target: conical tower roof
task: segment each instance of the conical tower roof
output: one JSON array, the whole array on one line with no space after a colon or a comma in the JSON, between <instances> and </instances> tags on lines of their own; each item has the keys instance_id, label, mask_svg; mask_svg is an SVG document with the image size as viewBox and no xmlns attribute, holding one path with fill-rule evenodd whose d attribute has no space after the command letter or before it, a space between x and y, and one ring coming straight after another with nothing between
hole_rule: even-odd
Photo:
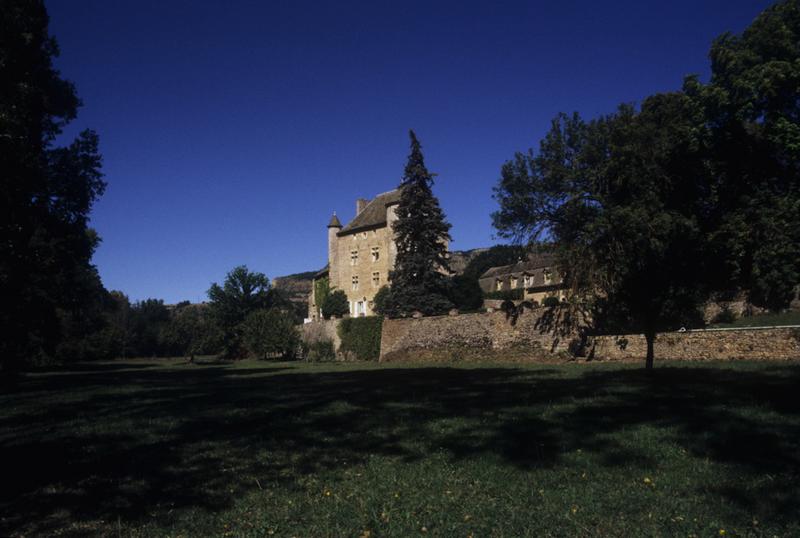
<instances>
[{"instance_id":1,"label":"conical tower roof","mask_svg":"<svg viewBox=\"0 0 800 538\"><path fill-rule=\"evenodd\" d=\"M334 212L327 227L329 228L333 227L338 228L342 228L342 225L335 212Z\"/></svg>"}]
</instances>

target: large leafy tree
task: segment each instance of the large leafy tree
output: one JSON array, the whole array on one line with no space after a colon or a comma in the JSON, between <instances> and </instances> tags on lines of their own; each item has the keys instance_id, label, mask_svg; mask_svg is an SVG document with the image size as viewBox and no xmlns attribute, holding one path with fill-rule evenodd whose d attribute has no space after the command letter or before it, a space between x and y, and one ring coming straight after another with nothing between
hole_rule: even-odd
<instances>
[{"instance_id":1,"label":"large leafy tree","mask_svg":"<svg viewBox=\"0 0 800 538\"><path fill-rule=\"evenodd\" d=\"M133 337L130 343L133 350L137 356L147 356L152 357L169 354L163 340L163 334L170 321L170 313L162 300L151 298L134 303L130 309L132 332Z\"/></svg>"},{"instance_id":2,"label":"large leafy tree","mask_svg":"<svg viewBox=\"0 0 800 538\"><path fill-rule=\"evenodd\" d=\"M447 242L451 239L449 234L450 224L446 222L444 214L432 192L433 176L426 168L420 144L414 132L410 130L411 148L400 187L401 194L397 210L397 219L393 225L397 250L394 270L390 273L391 299L387 313L392 316L403 316L418 311L426 315L441 314L453 306L448 297L448 276L450 272L447 256Z\"/></svg>"},{"instance_id":3,"label":"large leafy tree","mask_svg":"<svg viewBox=\"0 0 800 538\"><path fill-rule=\"evenodd\" d=\"M765 11L739 36L726 33L716 39L711 49L712 78L708 84L701 84L696 77L689 77L684 84L684 91L703 107L707 125L712 135L709 165L713 179L709 191L709 229L714 232L709 250L718 267L715 272L728 288L748 290L754 303L774 309L784 308L792 297L793 289L800 281L800 128L800 1L792 0L778 3Z\"/></svg>"},{"instance_id":4,"label":"large leafy tree","mask_svg":"<svg viewBox=\"0 0 800 538\"><path fill-rule=\"evenodd\" d=\"M680 94L665 94L647 98L639 112L627 105L616 113L587 123L577 116L558 115L537 153L520 154L502 167L502 177L495 191L501 208L492 217L501 235L533 242L551 240L567 284L577 296L597 296L595 319L604 329L638 330L647 337L647 368L652 367L655 332L690 322L703 295L702 235L696 216L703 173L702 159L703 129L698 127L697 111L690 99Z\"/></svg>"},{"instance_id":5,"label":"large leafy tree","mask_svg":"<svg viewBox=\"0 0 800 538\"><path fill-rule=\"evenodd\" d=\"M56 42L48 33L48 18L42 1L4 0L0 12L0 186L2 192L0 215L0 322L6 336L0 340L0 365L5 370L18 369L26 360L53 357L60 343L70 336L78 337L86 332L80 328L81 320L97 317L87 315L103 297L104 291L90 259L100 239L87 227L89 210L105 188L100 169L97 134L86 130L66 147L54 148L54 141L65 125L75 118L80 102L72 84L62 78L51 62L58 53Z\"/></svg>"},{"instance_id":6,"label":"large leafy tree","mask_svg":"<svg viewBox=\"0 0 800 538\"><path fill-rule=\"evenodd\" d=\"M178 306L172 314L169 322L162 332L162 346L169 355L181 355L189 357L193 360L196 355L209 355L218 353L221 348L222 335L210 315L209 309L204 305L183 304Z\"/></svg>"},{"instance_id":7,"label":"large leafy tree","mask_svg":"<svg viewBox=\"0 0 800 538\"><path fill-rule=\"evenodd\" d=\"M242 342L242 324L251 313L257 310L268 308L271 304L269 279L262 273L248 271L247 267L243 265L236 267L228 273L222 286L214 282L207 293L210 301L210 307L213 318L224 335L225 353L230 356L241 355L243 351Z\"/></svg>"},{"instance_id":8,"label":"large leafy tree","mask_svg":"<svg viewBox=\"0 0 800 538\"><path fill-rule=\"evenodd\" d=\"M242 326L244 343L248 352L259 359L275 358L293 358L299 346L299 336L291 318L286 311L274 308L267 310L257 310L248 315Z\"/></svg>"},{"instance_id":9,"label":"large leafy tree","mask_svg":"<svg viewBox=\"0 0 800 538\"><path fill-rule=\"evenodd\" d=\"M790 0L765 11L742 36L723 35L712 45L712 80L706 85L693 76L686 79L682 92L654 95L643 102L640 111L625 105L616 113L587 123L577 116L559 115L536 153L519 154L503 166L496 194L501 207L492 218L501 235L530 241L553 240L567 284L578 294L596 297L595 321L604 329L642 330L648 340L647 367L652 367L654 333L691 322L698 306L714 291L748 290L753 300L775 309L787 304L800 277L800 150L800 99L800 3Z\"/></svg>"}]
</instances>

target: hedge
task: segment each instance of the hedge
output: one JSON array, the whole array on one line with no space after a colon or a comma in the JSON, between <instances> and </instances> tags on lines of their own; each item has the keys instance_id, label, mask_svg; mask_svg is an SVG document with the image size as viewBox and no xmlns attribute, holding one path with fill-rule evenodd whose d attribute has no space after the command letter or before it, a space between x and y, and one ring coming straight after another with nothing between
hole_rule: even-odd
<instances>
[{"instance_id":1,"label":"hedge","mask_svg":"<svg viewBox=\"0 0 800 538\"><path fill-rule=\"evenodd\" d=\"M338 327L338 333L341 339L339 351L347 356L360 360L377 360L380 354L381 334L383 317L379 316L348 318L342 319Z\"/></svg>"},{"instance_id":2,"label":"hedge","mask_svg":"<svg viewBox=\"0 0 800 538\"><path fill-rule=\"evenodd\" d=\"M488 292L484 294L484 299L509 300L519 300L523 299L523 288L516 288L515 289L496 291Z\"/></svg>"}]
</instances>

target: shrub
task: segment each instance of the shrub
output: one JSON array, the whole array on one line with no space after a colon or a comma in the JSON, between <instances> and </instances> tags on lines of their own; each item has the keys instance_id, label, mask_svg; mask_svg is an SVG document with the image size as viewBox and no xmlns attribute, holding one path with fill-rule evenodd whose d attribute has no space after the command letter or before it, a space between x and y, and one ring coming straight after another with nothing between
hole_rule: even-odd
<instances>
[{"instance_id":1,"label":"shrub","mask_svg":"<svg viewBox=\"0 0 800 538\"><path fill-rule=\"evenodd\" d=\"M329 319L333 316L341 317L348 313L349 313L349 305L347 297L344 291L340 290L335 290L328 294L321 305L322 313L325 319Z\"/></svg>"},{"instance_id":2,"label":"shrub","mask_svg":"<svg viewBox=\"0 0 800 538\"><path fill-rule=\"evenodd\" d=\"M341 339L340 351L348 356L360 360L377 360L380 354L381 334L383 317L378 316L358 318L347 318L342 320L338 328L338 332Z\"/></svg>"},{"instance_id":3,"label":"shrub","mask_svg":"<svg viewBox=\"0 0 800 538\"><path fill-rule=\"evenodd\" d=\"M333 342L328 339L324 340L319 340L314 342L302 344L302 351L305 359L312 362L323 362L335 360L336 356Z\"/></svg>"},{"instance_id":4,"label":"shrub","mask_svg":"<svg viewBox=\"0 0 800 538\"><path fill-rule=\"evenodd\" d=\"M550 308L557 307L560 303L558 297L554 296L548 296L543 299L542 304L545 307Z\"/></svg>"},{"instance_id":5,"label":"shrub","mask_svg":"<svg viewBox=\"0 0 800 538\"><path fill-rule=\"evenodd\" d=\"M519 288L514 289L488 292L483 297L487 299L506 300L521 300L523 297L523 289Z\"/></svg>"},{"instance_id":6,"label":"shrub","mask_svg":"<svg viewBox=\"0 0 800 538\"><path fill-rule=\"evenodd\" d=\"M381 316L385 315L390 304L391 300L391 290L387 285L383 285L376 293L373 299L373 311L377 314Z\"/></svg>"},{"instance_id":7,"label":"shrub","mask_svg":"<svg viewBox=\"0 0 800 538\"><path fill-rule=\"evenodd\" d=\"M478 278L471 275L464 274L451 277L450 284L450 301L461 311L476 311L481 309L483 302L483 292L479 285Z\"/></svg>"},{"instance_id":8,"label":"shrub","mask_svg":"<svg viewBox=\"0 0 800 538\"><path fill-rule=\"evenodd\" d=\"M713 318L712 323L719 324L729 324L734 322L737 318L736 314L725 304L717 315Z\"/></svg>"}]
</instances>

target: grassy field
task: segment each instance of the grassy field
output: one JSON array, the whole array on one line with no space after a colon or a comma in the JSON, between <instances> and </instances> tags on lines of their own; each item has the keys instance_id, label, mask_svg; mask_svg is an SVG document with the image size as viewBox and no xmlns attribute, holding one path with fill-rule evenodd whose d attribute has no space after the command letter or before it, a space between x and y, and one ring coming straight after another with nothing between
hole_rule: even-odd
<instances>
[{"instance_id":1,"label":"grassy field","mask_svg":"<svg viewBox=\"0 0 800 538\"><path fill-rule=\"evenodd\" d=\"M550 365L415 365L262 363L189 365L181 361L136 360L78 366L68 370L30 374L0 395L0 535L217 536L377 536L800 536L800 363L694 363L663 365L650 377L636 365L584 364Z\"/></svg>"}]
</instances>

